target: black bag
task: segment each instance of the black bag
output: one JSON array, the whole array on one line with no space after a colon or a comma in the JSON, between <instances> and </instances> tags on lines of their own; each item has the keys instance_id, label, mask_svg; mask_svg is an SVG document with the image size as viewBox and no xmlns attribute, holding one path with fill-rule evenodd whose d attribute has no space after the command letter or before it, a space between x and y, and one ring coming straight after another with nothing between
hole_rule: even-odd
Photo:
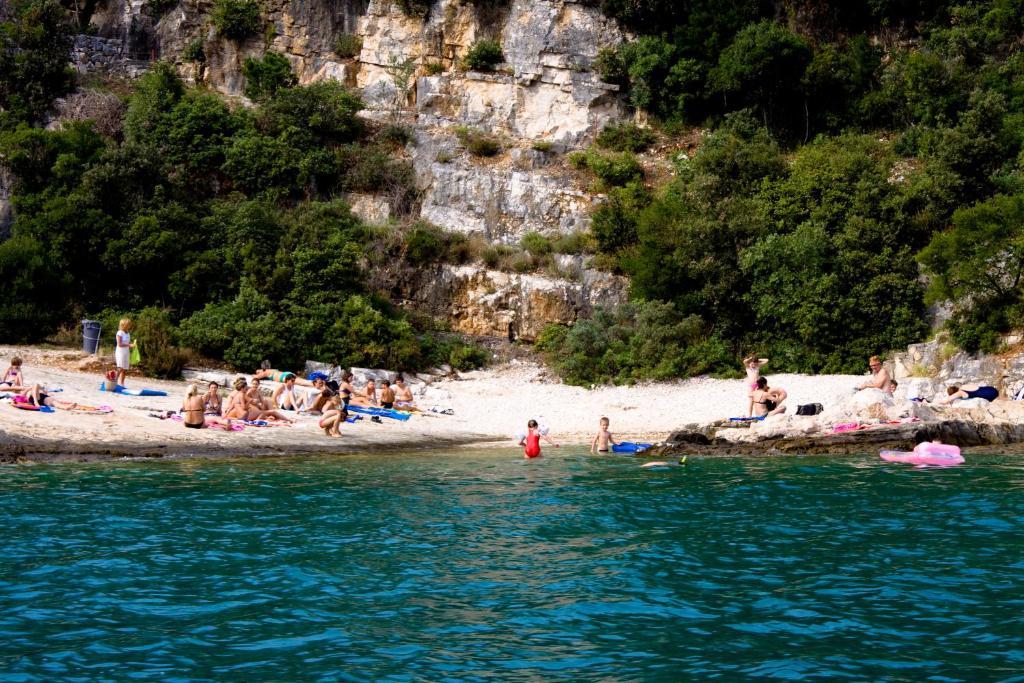
<instances>
[{"instance_id":1,"label":"black bag","mask_svg":"<svg viewBox=\"0 0 1024 683\"><path fill-rule=\"evenodd\" d=\"M799 405L796 412L797 415L815 415L820 414L823 410L822 404L818 403Z\"/></svg>"}]
</instances>

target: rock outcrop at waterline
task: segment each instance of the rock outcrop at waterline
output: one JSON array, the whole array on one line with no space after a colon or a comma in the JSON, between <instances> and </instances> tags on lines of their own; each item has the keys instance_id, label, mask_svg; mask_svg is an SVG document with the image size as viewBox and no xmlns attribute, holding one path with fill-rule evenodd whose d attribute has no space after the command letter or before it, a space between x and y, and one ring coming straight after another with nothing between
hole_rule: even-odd
<instances>
[{"instance_id":1,"label":"rock outcrop at waterline","mask_svg":"<svg viewBox=\"0 0 1024 683\"><path fill-rule=\"evenodd\" d=\"M982 401L964 406L931 406L909 401L882 400L879 393L869 390L845 404L817 416L779 415L749 424L721 421L704 424L689 424L674 432L662 444L646 453L656 456L690 453L749 454L847 454L873 452L881 450L910 450L919 442L934 441L966 447L1024 444L1024 402L1003 400L990 403ZM845 425L848 429L836 432L836 425Z\"/></svg>"}]
</instances>

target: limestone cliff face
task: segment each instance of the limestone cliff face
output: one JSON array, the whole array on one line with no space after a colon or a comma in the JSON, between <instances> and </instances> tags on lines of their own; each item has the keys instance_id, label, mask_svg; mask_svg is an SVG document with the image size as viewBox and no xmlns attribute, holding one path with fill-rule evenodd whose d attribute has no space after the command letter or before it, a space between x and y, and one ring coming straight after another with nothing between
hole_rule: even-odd
<instances>
[{"instance_id":1,"label":"limestone cliff face","mask_svg":"<svg viewBox=\"0 0 1024 683\"><path fill-rule=\"evenodd\" d=\"M521 339L534 342L547 323L571 323L581 316L589 314L596 302L602 305L612 305L624 302L626 291L622 279L608 274L591 271L577 271L575 279L528 274L505 273L470 265L456 266L440 264L397 272L378 271L374 275L374 284L394 300L449 319L454 330L468 334Z\"/></svg>"},{"instance_id":2,"label":"limestone cliff face","mask_svg":"<svg viewBox=\"0 0 1024 683\"><path fill-rule=\"evenodd\" d=\"M240 42L219 38L208 18L212 0L182 0L159 18L151 16L143 0L102 0L92 20L99 35L76 54L79 69L129 72L122 64L148 56L176 61L184 78L204 83L227 95L243 97L243 60L272 50L287 56L301 84L332 78L359 89L367 105L366 117L399 122L415 130L407 150L415 169L420 198L413 213L447 230L480 234L490 242L517 243L526 232L535 231L551 236L587 230L595 199L566 167L561 152L587 143L606 124L625 115L616 86L601 82L593 68L599 49L622 42L620 29L590 4L575 0L434 0L424 16L407 16L393 0L263 0L267 31ZM511 324L514 334L532 339L546 321L569 322L596 305L617 303L625 297L625 282L605 274L582 272L574 283L537 275L511 275L465 266L406 280L393 296L448 316L457 330L505 336ZM490 74L467 71L460 64L472 44L483 37L500 41L505 62ZM486 160L468 154L455 133L460 126L482 131L500 141L503 152ZM352 198L355 211L372 223L388 220L387 202L361 195ZM342 59L333 52L335 41L340 34L358 35L363 44L356 58ZM204 65L184 60L185 47L200 39L206 57Z\"/></svg>"}]
</instances>

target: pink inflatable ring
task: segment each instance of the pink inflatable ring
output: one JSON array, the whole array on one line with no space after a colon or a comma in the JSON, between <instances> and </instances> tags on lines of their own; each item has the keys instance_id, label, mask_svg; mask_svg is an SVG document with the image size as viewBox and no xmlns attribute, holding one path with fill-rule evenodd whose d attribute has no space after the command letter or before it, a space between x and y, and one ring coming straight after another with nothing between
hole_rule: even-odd
<instances>
[{"instance_id":1,"label":"pink inflatable ring","mask_svg":"<svg viewBox=\"0 0 1024 683\"><path fill-rule=\"evenodd\" d=\"M904 463L917 465L938 466L948 466L961 464L965 461L958 446L932 442L922 442L916 446L912 452L884 451L880 453L881 458L889 462Z\"/></svg>"}]
</instances>

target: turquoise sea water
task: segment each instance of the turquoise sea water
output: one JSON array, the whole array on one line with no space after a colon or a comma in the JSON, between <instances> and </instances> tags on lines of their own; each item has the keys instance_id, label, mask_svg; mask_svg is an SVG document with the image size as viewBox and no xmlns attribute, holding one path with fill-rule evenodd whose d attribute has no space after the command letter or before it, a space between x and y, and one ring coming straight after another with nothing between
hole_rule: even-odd
<instances>
[{"instance_id":1,"label":"turquoise sea water","mask_svg":"<svg viewBox=\"0 0 1024 683\"><path fill-rule=\"evenodd\" d=\"M315 681L598 680L739 680L752 678L941 681L1024 680L1024 459L987 455L958 468L916 470L865 458L691 459L685 467L651 473L625 457L589 457L565 448L528 463L511 451L461 451L445 454L0 467L0 681L105 680Z\"/></svg>"}]
</instances>

